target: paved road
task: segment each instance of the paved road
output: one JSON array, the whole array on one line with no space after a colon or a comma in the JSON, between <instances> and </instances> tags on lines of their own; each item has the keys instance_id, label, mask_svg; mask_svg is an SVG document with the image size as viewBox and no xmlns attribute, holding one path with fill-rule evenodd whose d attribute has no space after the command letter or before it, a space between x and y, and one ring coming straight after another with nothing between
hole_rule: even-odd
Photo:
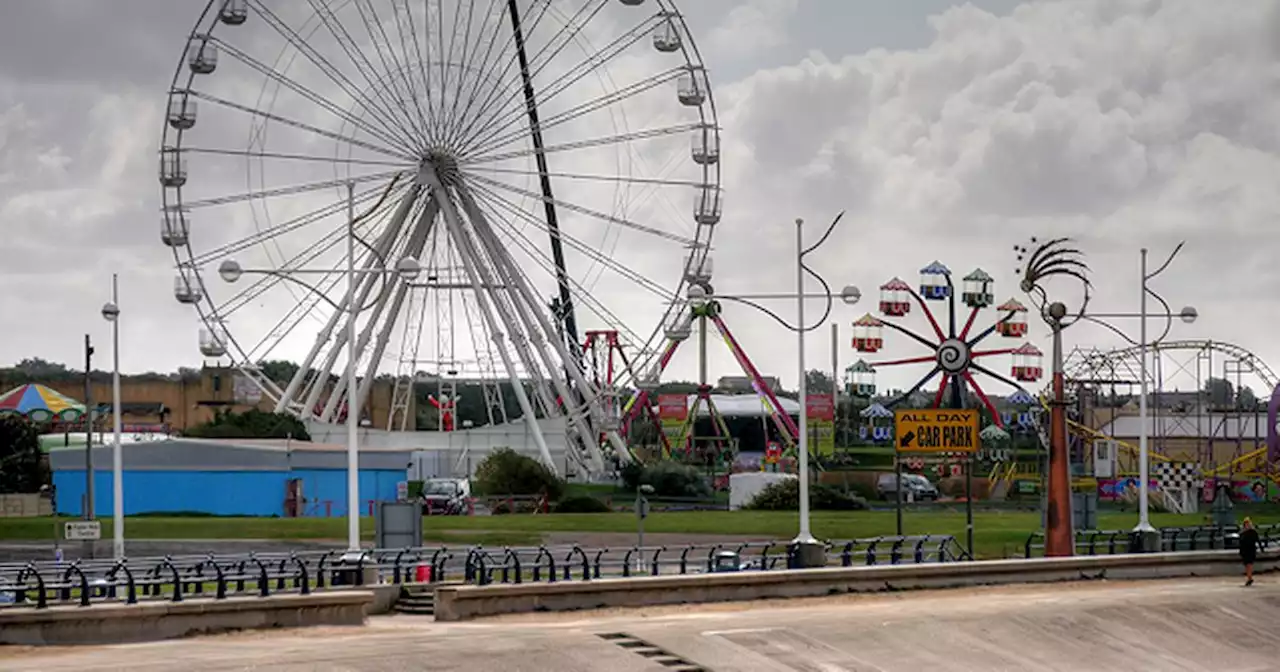
<instances>
[{"instance_id":1,"label":"paved road","mask_svg":"<svg viewBox=\"0 0 1280 672\"><path fill-rule=\"evenodd\" d=\"M440 624L405 616L375 617L367 628L236 634L174 642L64 650L0 649L0 669L13 672L168 671L180 663L184 672L260 669L276 672L393 672L412 670L619 672L706 670L710 672L872 672L938 670L952 672L1129 670L1262 672L1280 667L1280 582L1270 577L1248 590L1232 580L1212 579L1157 582L1105 582L904 593L734 605L704 605L643 610L511 617L467 624ZM604 634L623 634L653 646L651 658L600 637ZM663 664L677 658L687 666Z\"/></svg>"}]
</instances>

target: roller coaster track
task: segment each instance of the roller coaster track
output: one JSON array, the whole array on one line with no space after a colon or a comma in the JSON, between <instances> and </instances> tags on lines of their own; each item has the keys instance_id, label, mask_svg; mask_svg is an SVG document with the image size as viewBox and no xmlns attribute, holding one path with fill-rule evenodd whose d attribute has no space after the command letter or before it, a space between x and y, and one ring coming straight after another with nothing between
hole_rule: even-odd
<instances>
[{"instance_id":1,"label":"roller coaster track","mask_svg":"<svg viewBox=\"0 0 1280 672\"><path fill-rule=\"evenodd\" d=\"M1173 340L1152 343L1148 349L1154 353L1169 351L1206 351L1219 353L1241 366L1241 372L1250 372L1257 376L1269 391L1280 385L1280 378L1260 357L1240 346L1222 341L1204 340ZM1139 370L1140 346L1133 346L1105 351L1076 349L1068 356L1064 372L1068 380L1084 380L1098 377L1098 372L1122 370L1135 372Z\"/></svg>"}]
</instances>

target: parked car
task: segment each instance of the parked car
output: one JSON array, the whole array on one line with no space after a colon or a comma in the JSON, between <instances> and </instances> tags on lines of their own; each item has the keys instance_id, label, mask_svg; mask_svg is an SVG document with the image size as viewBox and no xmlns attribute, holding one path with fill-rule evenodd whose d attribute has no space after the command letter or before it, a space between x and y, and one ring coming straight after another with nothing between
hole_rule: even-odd
<instances>
[{"instance_id":1,"label":"parked car","mask_svg":"<svg viewBox=\"0 0 1280 672\"><path fill-rule=\"evenodd\" d=\"M463 515L468 512L471 493L469 479L429 479L423 483L422 496L424 515Z\"/></svg>"},{"instance_id":2,"label":"parked car","mask_svg":"<svg viewBox=\"0 0 1280 672\"><path fill-rule=\"evenodd\" d=\"M939 497L939 493L936 487L925 476L917 474L902 474L903 494L903 500L920 501L936 501ZM897 496L896 492L898 484L896 474L880 474L877 483L877 492L882 500L894 500Z\"/></svg>"}]
</instances>

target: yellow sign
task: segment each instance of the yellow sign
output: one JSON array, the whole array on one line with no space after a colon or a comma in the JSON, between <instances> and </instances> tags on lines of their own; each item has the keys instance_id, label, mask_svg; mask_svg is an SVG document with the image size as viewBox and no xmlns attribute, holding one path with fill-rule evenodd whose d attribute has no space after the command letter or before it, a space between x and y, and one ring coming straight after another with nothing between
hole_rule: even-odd
<instances>
[{"instance_id":1,"label":"yellow sign","mask_svg":"<svg viewBox=\"0 0 1280 672\"><path fill-rule=\"evenodd\" d=\"M976 409L953 410L939 409L895 410L895 446L897 451L905 453L975 452L980 448L979 429L979 415Z\"/></svg>"}]
</instances>

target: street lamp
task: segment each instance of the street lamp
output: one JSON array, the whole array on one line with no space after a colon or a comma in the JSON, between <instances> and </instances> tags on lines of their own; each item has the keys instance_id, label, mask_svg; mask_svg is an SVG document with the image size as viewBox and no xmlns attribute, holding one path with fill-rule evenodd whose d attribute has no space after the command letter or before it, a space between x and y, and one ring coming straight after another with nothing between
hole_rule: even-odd
<instances>
[{"instance_id":1,"label":"street lamp","mask_svg":"<svg viewBox=\"0 0 1280 672\"><path fill-rule=\"evenodd\" d=\"M122 461L122 447L121 442L122 424L119 355L119 338L118 275L112 274L112 299L102 307L101 312L104 319L111 323L112 329L113 368L112 383L113 429L112 470L113 518L113 557L117 560L124 559L124 529Z\"/></svg>"},{"instance_id":2,"label":"street lamp","mask_svg":"<svg viewBox=\"0 0 1280 672\"><path fill-rule=\"evenodd\" d=\"M412 257L401 258L394 266L394 271L383 268L356 269L355 264L355 242L354 183L348 183L347 224L346 286L345 307L336 303L316 287L294 276L310 274L329 275L332 269L246 269L233 259L224 260L218 267L218 275L227 283L234 283L246 274L272 275L298 284L313 293L337 311L347 313L347 355L344 375L347 381L347 428L348 550L357 551L360 547L359 519L360 515L358 453L358 394L356 382L356 318L362 309L355 306L357 276L369 274L381 275L394 274L409 282L415 280L423 270L419 261Z\"/></svg>"},{"instance_id":3,"label":"street lamp","mask_svg":"<svg viewBox=\"0 0 1280 672\"><path fill-rule=\"evenodd\" d=\"M800 408L797 437L799 492L799 530L792 542L794 563L799 567L816 567L825 565L825 548L812 535L810 521L809 490L809 462L805 349L805 333L819 327L825 322L831 311L834 295L823 278L804 263L804 258L824 243L843 216L843 212L834 219L818 242L806 249L803 240L803 219L796 218L796 289L795 293L727 295L714 294L701 284L693 284L687 289L686 297L692 307L697 308L712 300L730 300L754 307L797 334L798 403ZM797 322L794 326L756 301L770 299L791 299L797 302ZM805 325L804 302L809 299L821 299L827 302L823 315L814 325ZM847 305L855 305L861 298L861 292L856 286L846 285L837 296ZM818 293L804 293L804 277L806 273L817 279L825 291Z\"/></svg>"},{"instance_id":4,"label":"street lamp","mask_svg":"<svg viewBox=\"0 0 1280 672\"><path fill-rule=\"evenodd\" d=\"M1185 244L1180 242L1161 265L1153 272L1148 273L1148 248L1141 248L1141 289L1140 308L1137 314L1114 313L1100 314L1083 314L1083 319L1104 326L1139 348L1140 369L1139 430L1139 521L1133 532L1141 541L1141 548L1145 551L1158 550L1159 536L1149 517L1149 482L1150 478L1149 435L1149 389L1147 359L1149 345L1161 342L1168 334L1172 326L1174 313L1163 297L1149 288L1148 283L1168 268ZM1147 321L1150 316L1147 306L1149 296L1156 299L1165 309L1166 324L1163 333L1149 344L1147 332ZM1105 322L1103 318L1137 318L1141 322L1138 343L1115 327ZM1199 317L1198 310L1191 306L1184 306L1176 316L1186 324L1193 324Z\"/></svg>"}]
</instances>

